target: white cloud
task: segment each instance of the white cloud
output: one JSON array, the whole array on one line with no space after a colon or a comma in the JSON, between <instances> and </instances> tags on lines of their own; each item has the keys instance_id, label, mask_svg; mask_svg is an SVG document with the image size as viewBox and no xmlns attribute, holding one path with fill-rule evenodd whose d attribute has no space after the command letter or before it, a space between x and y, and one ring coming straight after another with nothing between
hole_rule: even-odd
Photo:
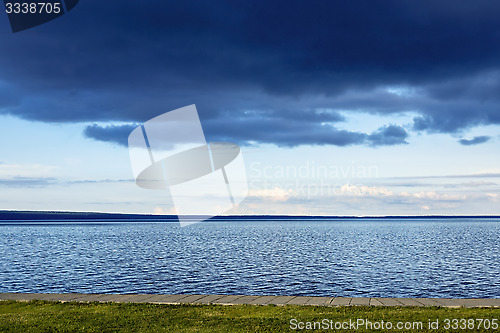
<instances>
[{"instance_id":1,"label":"white cloud","mask_svg":"<svg viewBox=\"0 0 500 333\"><path fill-rule=\"evenodd\" d=\"M371 186L360 185L344 184L340 189L338 195L343 196L370 197L388 198L391 197L397 198L416 199L439 201L458 201L467 199L467 196L463 194L455 194L439 193L435 191L407 192L395 192L385 187Z\"/></svg>"},{"instance_id":2,"label":"white cloud","mask_svg":"<svg viewBox=\"0 0 500 333\"><path fill-rule=\"evenodd\" d=\"M496 193L486 193L487 198L492 201L495 202L499 202L500 200L500 194Z\"/></svg>"},{"instance_id":3,"label":"white cloud","mask_svg":"<svg viewBox=\"0 0 500 333\"><path fill-rule=\"evenodd\" d=\"M294 196L296 196L296 192L291 189L286 190L279 187L275 187L271 189L249 190L248 196L251 197L258 197L267 200L275 201L276 202L280 202L285 201Z\"/></svg>"},{"instance_id":4,"label":"white cloud","mask_svg":"<svg viewBox=\"0 0 500 333\"><path fill-rule=\"evenodd\" d=\"M40 177L55 176L54 172L59 168L58 167L38 164L0 164L0 178L26 177Z\"/></svg>"},{"instance_id":5,"label":"white cloud","mask_svg":"<svg viewBox=\"0 0 500 333\"><path fill-rule=\"evenodd\" d=\"M382 187L370 186L360 185L344 184L340 189L340 194L343 195L363 197L370 196L374 197L387 196L393 196L394 192L386 188Z\"/></svg>"},{"instance_id":6,"label":"white cloud","mask_svg":"<svg viewBox=\"0 0 500 333\"><path fill-rule=\"evenodd\" d=\"M472 182L467 182L459 184L460 185L470 187L491 186L494 186L498 184L494 182L480 181L470 181Z\"/></svg>"},{"instance_id":7,"label":"white cloud","mask_svg":"<svg viewBox=\"0 0 500 333\"><path fill-rule=\"evenodd\" d=\"M455 201L464 200L468 197L465 195L448 194L438 193L434 191L429 191L425 192L420 192L414 193L404 192L400 193L401 196L419 199L424 199L438 201Z\"/></svg>"},{"instance_id":8,"label":"white cloud","mask_svg":"<svg viewBox=\"0 0 500 333\"><path fill-rule=\"evenodd\" d=\"M175 207L166 208L158 207L158 206L154 208L153 213L153 214L158 215L176 215L178 214L175 208Z\"/></svg>"}]
</instances>

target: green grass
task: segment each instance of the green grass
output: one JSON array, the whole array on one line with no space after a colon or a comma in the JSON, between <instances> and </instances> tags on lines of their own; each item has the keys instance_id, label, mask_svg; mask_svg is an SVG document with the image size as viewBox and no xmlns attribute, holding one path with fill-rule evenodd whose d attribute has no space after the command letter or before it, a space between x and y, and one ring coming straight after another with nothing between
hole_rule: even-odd
<instances>
[{"instance_id":1,"label":"green grass","mask_svg":"<svg viewBox=\"0 0 500 333\"><path fill-rule=\"evenodd\" d=\"M355 321L360 318L374 322L391 322L394 326L398 322L423 322L423 329L404 329L399 332L427 332L428 320L439 320L440 328L431 332L461 332L465 330L444 329L444 319L496 319L500 322L500 309L488 308L460 308L456 309L428 307L327 307L305 306L264 306L242 305L231 306L213 305L168 305L117 303L68 303L37 301L26 302L0 301L0 332L290 332L290 320L294 318L301 322L312 322L326 319L335 322ZM476 329L467 331L499 332L499 329L478 329L476 320ZM368 332L363 325L356 332ZM339 331L346 332L352 331L344 329Z\"/></svg>"}]
</instances>

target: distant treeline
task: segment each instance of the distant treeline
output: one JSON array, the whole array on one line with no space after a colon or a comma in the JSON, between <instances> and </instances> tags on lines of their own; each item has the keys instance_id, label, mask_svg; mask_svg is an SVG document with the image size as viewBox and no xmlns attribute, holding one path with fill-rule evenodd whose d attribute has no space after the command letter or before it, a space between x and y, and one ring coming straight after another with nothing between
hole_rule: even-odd
<instances>
[{"instance_id":1,"label":"distant treeline","mask_svg":"<svg viewBox=\"0 0 500 333\"><path fill-rule=\"evenodd\" d=\"M107 213L85 212L68 212L46 211L0 211L0 220L26 220L30 221L37 220L111 220L135 220L139 219L144 220L173 220L177 221L177 216L173 215L154 215Z\"/></svg>"},{"instance_id":2,"label":"distant treeline","mask_svg":"<svg viewBox=\"0 0 500 333\"><path fill-rule=\"evenodd\" d=\"M137 214L104 213L90 212L68 212L46 211L0 211L0 220L17 220L21 221L50 220L115 220L125 221L127 220L164 221L177 221L177 215L159 215ZM468 218L472 219L485 218L500 218L500 216L481 216L477 215L473 216L383 216L366 216L362 217L352 216L307 216L285 215L232 215L228 216L216 216L208 219L214 221L249 220L307 220L330 219L336 220L367 219L373 220L378 219L447 219Z\"/></svg>"}]
</instances>

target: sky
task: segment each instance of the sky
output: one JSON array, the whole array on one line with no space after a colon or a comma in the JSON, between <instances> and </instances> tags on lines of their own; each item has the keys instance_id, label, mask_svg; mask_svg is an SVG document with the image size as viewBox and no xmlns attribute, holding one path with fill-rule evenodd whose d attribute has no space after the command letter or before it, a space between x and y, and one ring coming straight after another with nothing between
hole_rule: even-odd
<instances>
[{"instance_id":1,"label":"sky","mask_svg":"<svg viewBox=\"0 0 500 333\"><path fill-rule=\"evenodd\" d=\"M234 142L241 147L249 189L247 198L227 214L392 215L500 215L500 2L479 0L471 1L260 1L106 1L86 0L64 15L45 24L12 34L6 13L0 13L0 210L47 210L169 214L176 211L169 191L146 190L135 185L127 144L128 135L139 125L168 111L195 103L207 142Z\"/></svg>"}]
</instances>

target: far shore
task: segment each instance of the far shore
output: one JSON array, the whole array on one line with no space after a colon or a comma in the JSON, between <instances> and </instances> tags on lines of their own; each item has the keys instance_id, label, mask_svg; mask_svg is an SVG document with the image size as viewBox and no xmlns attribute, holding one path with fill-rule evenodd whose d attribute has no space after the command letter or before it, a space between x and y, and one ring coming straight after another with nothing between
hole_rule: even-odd
<instances>
[{"instance_id":1,"label":"far shore","mask_svg":"<svg viewBox=\"0 0 500 333\"><path fill-rule=\"evenodd\" d=\"M177 215L132 214L126 213L85 212L51 211L32 211L0 210L0 221L74 221L105 220L120 221L135 220L177 222L178 218ZM221 215L212 217L208 221L256 220L255 221L268 219L275 220L301 220L308 219L315 220L319 219L356 220L378 220L383 219L387 220L396 219L500 219L499 215L426 215L404 216L393 215L379 216L337 216L315 215Z\"/></svg>"}]
</instances>

